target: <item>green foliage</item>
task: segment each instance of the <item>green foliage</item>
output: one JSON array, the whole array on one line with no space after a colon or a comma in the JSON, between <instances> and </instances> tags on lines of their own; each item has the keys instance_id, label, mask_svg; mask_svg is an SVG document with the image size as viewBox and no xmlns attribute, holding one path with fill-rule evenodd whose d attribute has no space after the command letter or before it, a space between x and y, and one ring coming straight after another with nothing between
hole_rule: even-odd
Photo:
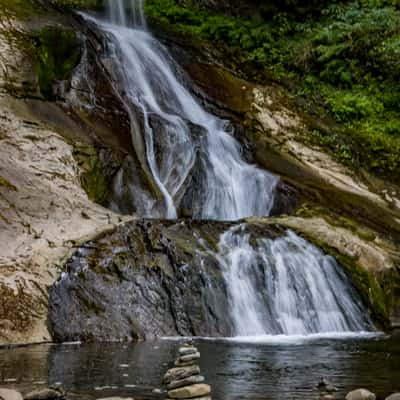
<instances>
[{"instance_id":1,"label":"green foliage","mask_svg":"<svg viewBox=\"0 0 400 400\"><path fill-rule=\"evenodd\" d=\"M146 2L146 11L149 17L167 25L173 25L174 30L184 33L189 33L194 36L200 37L207 40L220 42L227 46L241 50L245 59L252 62L275 64L281 63L281 53L276 51L275 44L276 40L286 34L291 27L284 14L277 14L270 25L256 19L251 19L247 20L223 15L212 15L201 9L195 8L187 8L179 5L173 0L151 0Z\"/></svg>"},{"instance_id":2,"label":"green foliage","mask_svg":"<svg viewBox=\"0 0 400 400\"><path fill-rule=\"evenodd\" d=\"M146 0L146 11L149 17L177 32L217 43L220 48L234 49L233 55L239 54L237 63L248 62L253 63L254 69L271 72L276 79L286 81L290 77L291 89L296 97L303 98L310 112L331 115L340 126L330 136L316 131L310 133L310 139L332 150L333 154L343 161L355 163L378 174L400 181L400 0L364 0L348 2L308 2L297 0L258 2L254 16L240 17L212 14L187 1L183 3L173 0Z\"/></svg>"},{"instance_id":3,"label":"green foliage","mask_svg":"<svg viewBox=\"0 0 400 400\"><path fill-rule=\"evenodd\" d=\"M45 27L34 40L36 53L38 60L38 67L39 85L42 95L46 98L50 100L54 98L53 87L54 83L58 80L65 79L79 61L80 55L80 46L75 32L61 29L57 27Z\"/></svg>"},{"instance_id":4,"label":"green foliage","mask_svg":"<svg viewBox=\"0 0 400 400\"><path fill-rule=\"evenodd\" d=\"M51 1L49 2L58 7L69 8L102 8L103 4L103 0L49 0Z\"/></svg>"},{"instance_id":5,"label":"green foliage","mask_svg":"<svg viewBox=\"0 0 400 400\"><path fill-rule=\"evenodd\" d=\"M342 91L338 90L332 92L331 96L326 96L326 103L338 121L343 122L347 122L355 120L361 120L370 116L382 113L384 110L384 106L376 97L365 94L359 91Z\"/></svg>"}]
</instances>

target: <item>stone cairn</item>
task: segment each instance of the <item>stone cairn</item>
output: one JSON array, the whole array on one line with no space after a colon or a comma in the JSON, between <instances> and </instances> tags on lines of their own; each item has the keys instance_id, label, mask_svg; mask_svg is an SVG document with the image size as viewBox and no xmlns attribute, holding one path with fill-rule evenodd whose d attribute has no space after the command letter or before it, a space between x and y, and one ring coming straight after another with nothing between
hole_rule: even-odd
<instances>
[{"instance_id":1,"label":"stone cairn","mask_svg":"<svg viewBox=\"0 0 400 400\"><path fill-rule=\"evenodd\" d=\"M175 362L175 367L168 370L163 378L163 382L166 386L168 391L168 400L211 400L211 387L204 383L205 378L200 375L200 369L198 365L200 354L191 341L179 347L179 355Z\"/></svg>"}]
</instances>

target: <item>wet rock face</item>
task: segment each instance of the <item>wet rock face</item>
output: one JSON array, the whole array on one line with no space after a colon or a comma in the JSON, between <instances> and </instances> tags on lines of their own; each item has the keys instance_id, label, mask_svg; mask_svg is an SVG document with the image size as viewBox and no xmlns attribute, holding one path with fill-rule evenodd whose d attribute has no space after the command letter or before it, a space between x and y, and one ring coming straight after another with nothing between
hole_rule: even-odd
<instances>
[{"instance_id":1,"label":"wet rock face","mask_svg":"<svg viewBox=\"0 0 400 400\"><path fill-rule=\"evenodd\" d=\"M159 336L189 335L194 336L223 336L232 334L233 326L229 318L225 283L214 253L221 232L228 228L230 224L207 222L180 221L176 222L144 221L135 221L119 227L115 231L81 247L67 263L61 278L51 290L50 300L49 323L54 339L60 341L83 340L129 340Z\"/></svg>"}]
</instances>

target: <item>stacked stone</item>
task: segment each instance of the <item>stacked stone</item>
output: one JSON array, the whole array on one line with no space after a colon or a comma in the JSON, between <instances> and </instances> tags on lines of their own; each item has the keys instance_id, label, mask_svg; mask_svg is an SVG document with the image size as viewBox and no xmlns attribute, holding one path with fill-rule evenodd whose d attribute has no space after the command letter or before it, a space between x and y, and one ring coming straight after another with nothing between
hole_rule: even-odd
<instances>
[{"instance_id":1,"label":"stacked stone","mask_svg":"<svg viewBox=\"0 0 400 400\"><path fill-rule=\"evenodd\" d=\"M163 379L163 383L167 386L168 392L168 400L211 400L211 387L204 383L205 378L200 375L200 369L198 365L200 354L195 346L190 342L179 348L179 355L175 362L175 367L168 370Z\"/></svg>"}]
</instances>

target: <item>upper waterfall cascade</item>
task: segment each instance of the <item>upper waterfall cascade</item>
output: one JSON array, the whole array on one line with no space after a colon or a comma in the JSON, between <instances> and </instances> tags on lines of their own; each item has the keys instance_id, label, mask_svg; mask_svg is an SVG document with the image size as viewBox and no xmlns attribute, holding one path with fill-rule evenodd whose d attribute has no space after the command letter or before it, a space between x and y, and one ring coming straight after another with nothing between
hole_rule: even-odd
<instances>
[{"instance_id":1,"label":"upper waterfall cascade","mask_svg":"<svg viewBox=\"0 0 400 400\"><path fill-rule=\"evenodd\" d=\"M180 206L189 211L194 219L237 220L245 217L268 215L273 204L275 188L278 180L275 176L248 163L243 158L240 145L233 135L234 131L230 123L209 113L190 92L188 79L163 45L147 31L142 1L108 0L109 22L94 20L106 34L109 40L110 55L124 91L123 97L130 111L134 147L149 178L163 200L162 204L148 197L141 201L137 195L139 213L146 217L156 217L177 218Z\"/></svg>"}]
</instances>

